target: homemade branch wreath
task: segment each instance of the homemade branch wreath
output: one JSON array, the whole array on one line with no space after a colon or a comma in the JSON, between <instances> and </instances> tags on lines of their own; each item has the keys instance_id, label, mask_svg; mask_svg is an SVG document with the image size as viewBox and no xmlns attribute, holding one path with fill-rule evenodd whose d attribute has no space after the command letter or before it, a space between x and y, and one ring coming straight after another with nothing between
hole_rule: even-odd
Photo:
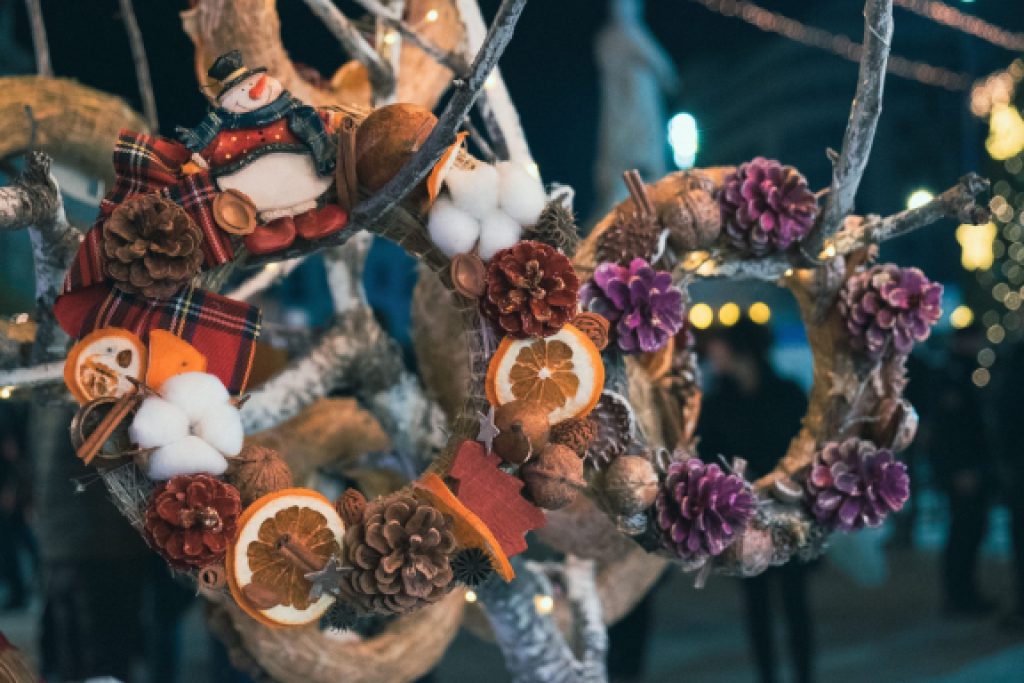
<instances>
[{"instance_id":1,"label":"homemade branch wreath","mask_svg":"<svg viewBox=\"0 0 1024 683\"><path fill-rule=\"evenodd\" d=\"M514 162L486 164L463 152L457 128L509 37L519 9L503 2L488 44L441 118L413 104L386 105L369 113L307 107L231 52L217 60L208 75L223 82L219 108L177 142L123 131L114 152L116 182L67 277L55 316L77 342L64 373L71 392L84 405L71 428L80 458L97 466L121 510L172 568L192 575L209 593L234 602L229 614L276 627L348 627L361 617L391 616L449 602L453 588L513 579L512 558L527 548L526 533L545 525L545 510L600 510L642 548L691 569L749 576L794 558L815 556L830 532L878 525L908 498L907 471L893 456L912 440L917 417L903 398L905 357L938 319L941 289L917 270L873 263L872 245L946 214L977 216L974 200L986 183L974 176L939 198L941 212L853 219L837 194L820 204L797 169L760 157L740 166L673 174L648 186L634 171L624 175L630 195L581 242L565 196L547 196L539 180ZM353 488L334 501L295 485L290 469L272 449L244 444L240 411L261 316L253 306L197 288L197 273L234 263L268 262L341 244L360 229L392 239L434 272L451 299L444 336L468 365L469 384L443 399L451 407L448 443L410 486L369 501ZM698 458L694 436L702 395L686 322L687 286L694 277L717 276L782 278L800 306L814 358L814 384L803 428L771 475L747 482L741 458L724 466ZM232 93L239 89L267 100L253 111L232 111Z\"/></svg>"}]
</instances>

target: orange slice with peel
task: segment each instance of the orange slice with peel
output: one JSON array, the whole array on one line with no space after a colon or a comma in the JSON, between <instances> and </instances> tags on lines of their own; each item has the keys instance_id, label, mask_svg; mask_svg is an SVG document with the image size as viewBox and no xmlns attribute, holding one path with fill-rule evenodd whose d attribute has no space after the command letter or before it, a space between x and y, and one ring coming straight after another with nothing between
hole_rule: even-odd
<instances>
[{"instance_id":1,"label":"orange slice with peel","mask_svg":"<svg viewBox=\"0 0 1024 683\"><path fill-rule=\"evenodd\" d=\"M146 385L157 391L166 380L176 375L188 372L206 372L208 359L194 347L169 331L156 329L150 331L149 340L148 366L146 373Z\"/></svg>"},{"instance_id":2,"label":"orange slice with peel","mask_svg":"<svg viewBox=\"0 0 1024 683\"><path fill-rule=\"evenodd\" d=\"M344 531L344 525L331 502L315 491L303 488L288 488L265 495L247 507L239 519L237 538L229 545L225 558L227 581L232 595L242 610L261 623L272 626L299 626L315 621L326 612L334 601L334 597L326 592L314 601L310 596L312 584L304 575L319 570L333 556L340 557Z\"/></svg>"},{"instance_id":3,"label":"orange slice with peel","mask_svg":"<svg viewBox=\"0 0 1024 683\"><path fill-rule=\"evenodd\" d=\"M604 383L604 368L600 353L588 336L568 323L556 334L542 338L513 339L508 336L502 341L489 364L485 385L488 401L496 407L514 400L520 400L538 404L548 411L549 423L555 424L564 420L588 414L598 402Z\"/></svg>"},{"instance_id":4,"label":"orange slice with peel","mask_svg":"<svg viewBox=\"0 0 1024 683\"><path fill-rule=\"evenodd\" d=\"M460 546L468 548L479 548L487 555L495 572L506 581L511 581L514 577L514 571L500 544L483 521L457 498L438 475L426 472L414 485L414 493L433 506L451 517L455 537Z\"/></svg>"},{"instance_id":5,"label":"orange slice with peel","mask_svg":"<svg viewBox=\"0 0 1024 683\"><path fill-rule=\"evenodd\" d=\"M66 359L64 369L64 380L71 394L83 405L97 398L122 396L134 388L129 379L142 380L147 362L147 352L140 338L127 329L112 327L98 329L87 335L73 346Z\"/></svg>"},{"instance_id":6,"label":"orange slice with peel","mask_svg":"<svg viewBox=\"0 0 1024 683\"><path fill-rule=\"evenodd\" d=\"M464 141L468 136L468 132L462 131L457 134L455 143L449 146L435 165L428 177L427 182L428 195L431 202L435 200L439 194L443 183L448 173L454 164Z\"/></svg>"}]
</instances>

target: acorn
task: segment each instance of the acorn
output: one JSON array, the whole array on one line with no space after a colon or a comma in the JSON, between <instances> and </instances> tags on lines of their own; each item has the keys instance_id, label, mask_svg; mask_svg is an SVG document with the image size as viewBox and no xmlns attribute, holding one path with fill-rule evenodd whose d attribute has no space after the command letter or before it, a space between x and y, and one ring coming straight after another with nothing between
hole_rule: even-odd
<instances>
[{"instance_id":1,"label":"acorn","mask_svg":"<svg viewBox=\"0 0 1024 683\"><path fill-rule=\"evenodd\" d=\"M520 476L525 483L524 492L538 507L550 510L556 510L571 504L586 485L583 473L583 461L571 448L556 444L548 444L537 457L520 467Z\"/></svg>"},{"instance_id":2,"label":"acorn","mask_svg":"<svg viewBox=\"0 0 1024 683\"><path fill-rule=\"evenodd\" d=\"M430 110L414 104L399 103L383 106L373 111L359 126L356 138L356 171L360 185L372 192L384 186L422 145L436 124L438 120Z\"/></svg>"},{"instance_id":3,"label":"acorn","mask_svg":"<svg viewBox=\"0 0 1024 683\"><path fill-rule=\"evenodd\" d=\"M602 487L608 503L615 513L626 516L634 515L642 512L654 504L658 491L658 478L653 466L645 457L631 455L625 455L617 458L609 464L602 478Z\"/></svg>"},{"instance_id":4,"label":"acorn","mask_svg":"<svg viewBox=\"0 0 1024 683\"><path fill-rule=\"evenodd\" d=\"M495 409L494 422L499 432L493 442L493 451L507 462L514 464L522 464L541 451L548 443L550 435L550 427L546 411L539 406L520 400L514 400Z\"/></svg>"}]
</instances>

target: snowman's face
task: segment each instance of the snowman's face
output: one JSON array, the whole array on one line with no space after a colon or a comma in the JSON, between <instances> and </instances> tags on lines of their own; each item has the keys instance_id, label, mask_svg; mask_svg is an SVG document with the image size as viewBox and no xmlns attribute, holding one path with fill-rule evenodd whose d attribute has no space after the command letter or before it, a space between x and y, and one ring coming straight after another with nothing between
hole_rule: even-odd
<instances>
[{"instance_id":1,"label":"snowman's face","mask_svg":"<svg viewBox=\"0 0 1024 683\"><path fill-rule=\"evenodd\" d=\"M281 83L276 79L264 73L257 73L249 76L233 86L218 97L218 102L223 109L233 113L242 113L252 111L271 103L279 97L283 90Z\"/></svg>"}]
</instances>

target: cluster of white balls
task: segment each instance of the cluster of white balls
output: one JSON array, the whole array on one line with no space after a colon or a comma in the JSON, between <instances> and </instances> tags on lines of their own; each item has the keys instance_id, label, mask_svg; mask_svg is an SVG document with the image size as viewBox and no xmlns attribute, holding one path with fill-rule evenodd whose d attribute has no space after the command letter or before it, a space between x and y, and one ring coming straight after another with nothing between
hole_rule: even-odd
<instances>
[{"instance_id":1,"label":"cluster of white balls","mask_svg":"<svg viewBox=\"0 0 1024 683\"><path fill-rule=\"evenodd\" d=\"M448 194L437 199L429 213L428 230L432 241L446 256L469 252L476 248L481 259L488 260L499 250L512 246L521 239L523 228L536 224L547 200L542 183L518 163L505 161L492 165L480 162L469 168L452 167L444 179Z\"/></svg>"},{"instance_id":2,"label":"cluster of white balls","mask_svg":"<svg viewBox=\"0 0 1024 683\"><path fill-rule=\"evenodd\" d=\"M155 449L149 459L146 474L151 480L162 481L180 475L204 473L214 475L223 474L228 466L227 458L239 455L243 445L244 433L239 410L229 402L230 396L223 383L214 375L201 372L190 372L171 377L160 386L158 396L147 397L140 406L129 428L129 437L140 449Z\"/></svg>"}]
</instances>

